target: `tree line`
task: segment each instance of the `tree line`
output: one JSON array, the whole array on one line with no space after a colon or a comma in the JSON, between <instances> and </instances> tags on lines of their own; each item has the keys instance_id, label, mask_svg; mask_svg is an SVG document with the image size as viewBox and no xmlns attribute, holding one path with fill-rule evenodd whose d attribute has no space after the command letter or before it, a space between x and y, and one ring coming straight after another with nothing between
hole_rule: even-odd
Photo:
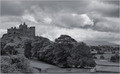
<instances>
[{"instance_id":1,"label":"tree line","mask_svg":"<svg viewBox=\"0 0 120 74\"><path fill-rule=\"evenodd\" d=\"M40 37L36 37L35 36L34 41L29 41L29 40L25 42L25 46L23 47L25 47L24 54L27 58L32 59L36 58L41 61L44 61L51 64L57 65L58 67L69 68L75 67L78 68L88 68L95 67L96 64L94 60L93 59L92 54L91 54L89 46L88 46L83 42L79 43L74 39L67 35L62 35L56 39L55 40L54 42L53 42L46 38Z\"/></svg>"}]
</instances>

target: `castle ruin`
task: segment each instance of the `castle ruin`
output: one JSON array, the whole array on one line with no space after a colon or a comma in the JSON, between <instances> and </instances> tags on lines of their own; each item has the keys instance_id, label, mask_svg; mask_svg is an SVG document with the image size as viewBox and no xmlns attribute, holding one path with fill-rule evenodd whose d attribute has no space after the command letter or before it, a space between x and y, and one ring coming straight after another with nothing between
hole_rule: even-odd
<instances>
[{"instance_id":1,"label":"castle ruin","mask_svg":"<svg viewBox=\"0 0 120 74\"><path fill-rule=\"evenodd\" d=\"M7 28L7 33L10 34L18 34L22 36L35 36L35 27L34 26L30 27L27 26L25 22L24 23L19 25L19 28L13 27L12 27L8 29Z\"/></svg>"}]
</instances>

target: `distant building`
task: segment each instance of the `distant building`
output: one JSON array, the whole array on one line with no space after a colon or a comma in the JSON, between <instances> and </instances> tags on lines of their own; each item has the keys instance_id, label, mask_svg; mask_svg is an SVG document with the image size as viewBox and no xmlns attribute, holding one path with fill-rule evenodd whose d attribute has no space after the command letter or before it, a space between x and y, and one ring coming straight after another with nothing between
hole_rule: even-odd
<instances>
[{"instance_id":1,"label":"distant building","mask_svg":"<svg viewBox=\"0 0 120 74\"><path fill-rule=\"evenodd\" d=\"M7 34L18 34L22 36L35 36L35 27L33 26L31 27L27 27L26 23L22 23L24 24L20 24L19 27L20 28L12 27L8 29L7 30Z\"/></svg>"}]
</instances>

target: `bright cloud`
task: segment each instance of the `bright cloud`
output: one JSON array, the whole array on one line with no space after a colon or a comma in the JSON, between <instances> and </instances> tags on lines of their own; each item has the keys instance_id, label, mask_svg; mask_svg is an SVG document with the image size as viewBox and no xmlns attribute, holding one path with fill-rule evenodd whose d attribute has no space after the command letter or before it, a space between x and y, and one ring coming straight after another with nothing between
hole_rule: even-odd
<instances>
[{"instance_id":1,"label":"bright cloud","mask_svg":"<svg viewBox=\"0 0 120 74\"><path fill-rule=\"evenodd\" d=\"M92 25L93 27L94 23L93 20L90 19L87 15L88 14L81 14L83 15L79 15L84 19L84 23L82 24Z\"/></svg>"},{"instance_id":2,"label":"bright cloud","mask_svg":"<svg viewBox=\"0 0 120 74\"><path fill-rule=\"evenodd\" d=\"M86 28L86 26L93 26L93 21L86 15L88 14L77 14L73 13L75 14L71 13L58 13L58 16L57 14L55 19L52 20L54 20L53 23L57 25L55 26L58 26L68 28Z\"/></svg>"},{"instance_id":3,"label":"bright cloud","mask_svg":"<svg viewBox=\"0 0 120 74\"><path fill-rule=\"evenodd\" d=\"M52 22L52 19L48 17L44 18L44 21L42 22L49 24Z\"/></svg>"},{"instance_id":4,"label":"bright cloud","mask_svg":"<svg viewBox=\"0 0 120 74\"><path fill-rule=\"evenodd\" d=\"M36 35L41 35L49 38L52 40L53 40L59 36L61 34L67 34L79 41L88 40L94 40L105 41L115 43L120 42L118 37L120 36L119 32L120 26L119 27L120 22L119 15L119 5L118 0L113 1L105 0L92 0L68 1L35 1L23 1L19 0L12 2L14 1L4 1L2 0L1 5L1 20L2 24L0 24L0 33L1 37L3 33L6 32L7 28L17 26L22 23L25 22L30 26L30 25L34 25L36 28Z\"/></svg>"},{"instance_id":5,"label":"bright cloud","mask_svg":"<svg viewBox=\"0 0 120 74\"><path fill-rule=\"evenodd\" d=\"M117 43L117 41L119 41L120 34L113 33L107 32L103 32L95 31L90 29L84 30L86 29L81 29L77 28L71 29L62 28L53 26L51 27L45 26L40 28L45 29L50 31L45 31L40 33L39 35L41 35L45 37L47 37L51 40L53 41L54 39L58 37L62 34L66 34L69 35L78 41L90 40L95 41L105 41ZM40 29L39 27L39 30L37 29L39 32Z\"/></svg>"},{"instance_id":6,"label":"bright cloud","mask_svg":"<svg viewBox=\"0 0 120 74\"><path fill-rule=\"evenodd\" d=\"M38 23L32 15L31 15L28 14L21 17L25 20L26 20L36 23Z\"/></svg>"}]
</instances>

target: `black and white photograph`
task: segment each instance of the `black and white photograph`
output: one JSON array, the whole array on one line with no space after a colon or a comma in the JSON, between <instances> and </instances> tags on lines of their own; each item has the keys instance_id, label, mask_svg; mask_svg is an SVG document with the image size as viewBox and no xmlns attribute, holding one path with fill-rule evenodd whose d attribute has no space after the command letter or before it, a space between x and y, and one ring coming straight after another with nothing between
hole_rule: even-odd
<instances>
[{"instance_id":1,"label":"black and white photograph","mask_svg":"<svg viewBox=\"0 0 120 74\"><path fill-rule=\"evenodd\" d=\"M120 68L120 32L120 0L0 0L0 74L94 74L119 74L120 72L119 68Z\"/></svg>"}]
</instances>

